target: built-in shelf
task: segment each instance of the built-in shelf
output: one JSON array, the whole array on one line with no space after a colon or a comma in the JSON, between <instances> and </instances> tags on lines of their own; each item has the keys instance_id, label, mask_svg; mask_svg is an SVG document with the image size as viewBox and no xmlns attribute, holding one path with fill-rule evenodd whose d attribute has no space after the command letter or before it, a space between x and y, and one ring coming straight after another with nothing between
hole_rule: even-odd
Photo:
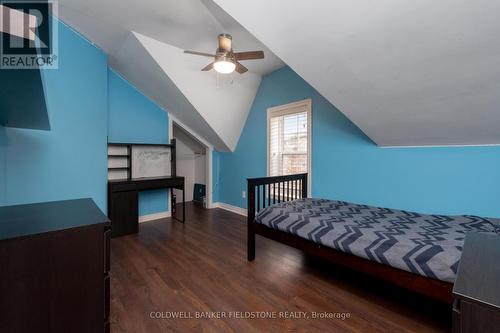
<instances>
[{"instance_id":1,"label":"built-in shelf","mask_svg":"<svg viewBox=\"0 0 500 333\"><path fill-rule=\"evenodd\" d=\"M108 144L108 180L126 180L131 178L131 167L130 169L131 161L131 147L128 145L112 144ZM118 163L121 161L127 163Z\"/></svg>"}]
</instances>

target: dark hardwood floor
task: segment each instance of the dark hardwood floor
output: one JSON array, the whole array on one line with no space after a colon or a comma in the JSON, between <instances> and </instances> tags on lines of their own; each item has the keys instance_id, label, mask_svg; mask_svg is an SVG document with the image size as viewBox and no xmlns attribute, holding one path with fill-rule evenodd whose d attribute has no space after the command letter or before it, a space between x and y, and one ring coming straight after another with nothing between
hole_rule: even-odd
<instances>
[{"instance_id":1,"label":"dark hardwood floor","mask_svg":"<svg viewBox=\"0 0 500 333\"><path fill-rule=\"evenodd\" d=\"M206 210L189 204L186 225L167 219L140 224L140 234L111 239L111 327L113 332L373 332L446 332L451 330L451 316L450 307L344 269L306 256L298 250L257 236L257 259L250 264L246 259L246 226L245 217L219 209ZM276 319L195 319L196 315L207 313L222 316L256 316L258 311L265 311L267 316L276 316ZM313 312L348 313L351 317L344 319L312 319ZM280 319L280 312L290 315L304 311L309 318ZM193 318L166 318L174 315Z\"/></svg>"}]
</instances>

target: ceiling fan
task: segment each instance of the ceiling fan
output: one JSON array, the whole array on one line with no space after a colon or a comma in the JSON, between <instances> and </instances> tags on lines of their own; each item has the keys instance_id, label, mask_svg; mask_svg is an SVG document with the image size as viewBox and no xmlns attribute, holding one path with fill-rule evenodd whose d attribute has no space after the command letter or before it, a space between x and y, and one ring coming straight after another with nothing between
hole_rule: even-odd
<instances>
[{"instance_id":1,"label":"ceiling fan","mask_svg":"<svg viewBox=\"0 0 500 333\"><path fill-rule=\"evenodd\" d=\"M232 36L228 34L220 34L218 37L218 47L215 55L201 52L191 51L184 50L185 53L215 58L214 61L202 69L202 71L208 71L213 68L216 71L223 74L229 74L236 70L236 72L243 74L249 70L238 61L246 60L264 59L264 51L233 52L232 47Z\"/></svg>"}]
</instances>

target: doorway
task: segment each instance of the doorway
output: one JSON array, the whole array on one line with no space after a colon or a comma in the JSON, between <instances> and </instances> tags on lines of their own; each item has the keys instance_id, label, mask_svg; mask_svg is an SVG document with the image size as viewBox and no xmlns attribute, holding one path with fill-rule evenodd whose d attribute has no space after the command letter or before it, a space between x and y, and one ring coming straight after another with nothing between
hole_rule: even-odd
<instances>
[{"instance_id":1,"label":"doorway","mask_svg":"<svg viewBox=\"0 0 500 333\"><path fill-rule=\"evenodd\" d=\"M207 147L186 130L178 124L173 121L172 128L172 136L176 141L176 174L185 178L185 202L191 202L202 207L207 207L208 203L208 198L207 194L208 190L207 168L208 164L207 153ZM176 203L182 203L182 196L174 190Z\"/></svg>"}]
</instances>

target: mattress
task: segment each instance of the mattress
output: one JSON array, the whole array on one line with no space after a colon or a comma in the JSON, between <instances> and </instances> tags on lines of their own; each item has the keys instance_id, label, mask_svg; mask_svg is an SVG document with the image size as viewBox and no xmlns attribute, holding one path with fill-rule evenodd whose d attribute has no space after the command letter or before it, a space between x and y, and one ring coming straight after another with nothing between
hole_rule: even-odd
<instances>
[{"instance_id":1,"label":"mattress","mask_svg":"<svg viewBox=\"0 0 500 333\"><path fill-rule=\"evenodd\" d=\"M303 238L322 245L370 260L414 273L448 282L454 282L461 254L464 239L466 232L475 232L500 233L500 219L492 219L466 215L458 216L428 215L405 211L361 205L340 201L307 198L276 204L261 210L256 217L256 222Z\"/></svg>"}]
</instances>

